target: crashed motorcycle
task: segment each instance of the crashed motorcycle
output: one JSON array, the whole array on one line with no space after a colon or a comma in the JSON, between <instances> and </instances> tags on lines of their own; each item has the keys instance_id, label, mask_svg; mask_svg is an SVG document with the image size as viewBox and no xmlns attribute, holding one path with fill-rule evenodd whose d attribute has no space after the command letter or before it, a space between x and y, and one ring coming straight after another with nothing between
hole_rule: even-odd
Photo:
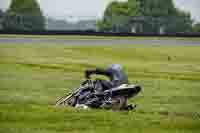
<instances>
[{"instance_id":1,"label":"crashed motorcycle","mask_svg":"<svg viewBox=\"0 0 200 133\"><path fill-rule=\"evenodd\" d=\"M69 106L78 108L80 107L85 109L90 108L99 108L117 110L131 110L135 108L137 106L129 104L128 105L128 100L136 95L140 92L142 88L138 85L123 84L117 87L111 88L112 89L101 91L103 90L102 88L101 79L91 80L92 79L87 79L81 84L79 88L75 89L72 93L65 96L61 98L56 102L56 106Z\"/></svg>"}]
</instances>

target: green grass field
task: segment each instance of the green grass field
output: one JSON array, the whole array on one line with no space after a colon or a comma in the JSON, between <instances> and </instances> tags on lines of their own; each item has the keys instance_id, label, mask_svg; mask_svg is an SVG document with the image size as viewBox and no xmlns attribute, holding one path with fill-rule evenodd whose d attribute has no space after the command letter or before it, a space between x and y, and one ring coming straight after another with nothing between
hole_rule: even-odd
<instances>
[{"instance_id":1,"label":"green grass field","mask_svg":"<svg viewBox=\"0 0 200 133\"><path fill-rule=\"evenodd\" d=\"M156 39L163 40L161 39L165 40L169 39L169 40L173 38L173 39L178 40L188 40L199 41L200 39L200 37L169 37L165 36L161 37L142 36L138 37L134 36L97 36L93 35L95 36L87 35L25 35L9 34L0 34L0 38L28 38L35 39L33 38L38 39L38 38L43 39L53 39L51 38L58 39L70 40L74 39L81 40L86 40L91 39L89 40L102 39L100 40L115 39L121 40L125 39L132 40L137 40L150 39L148 38L153 39L158 40Z\"/></svg>"},{"instance_id":2,"label":"green grass field","mask_svg":"<svg viewBox=\"0 0 200 133\"><path fill-rule=\"evenodd\" d=\"M145 45L89 46L69 46L65 45L31 44L24 45L14 44L9 44L5 45L1 44L0 47L0 133L93 133L134 133L199 133L200 129L200 46L152 46ZM72 108L55 107L54 104L57 99L71 91L71 89L77 87L83 79L83 71L89 68L93 68L98 66L105 67L113 63L118 63L123 64L128 74L131 83L139 84L143 87L143 91L136 97L130 101L138 104L137 110L133 112L123 112L100 110L76 110Z\"/></svg>"}]
</instances>

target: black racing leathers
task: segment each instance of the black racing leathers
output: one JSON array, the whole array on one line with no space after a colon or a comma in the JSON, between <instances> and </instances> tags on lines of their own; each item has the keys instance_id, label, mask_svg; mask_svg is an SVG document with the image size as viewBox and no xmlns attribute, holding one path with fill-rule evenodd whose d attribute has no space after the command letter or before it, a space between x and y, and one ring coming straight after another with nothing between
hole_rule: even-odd
<instances>
[{"instance_id":1,"label":"black racing leathers","mask_svg":"<svg viewBox=\"0 0 200 133\"><path fill-rule=\"evenodd\" d=\"M96 68L98 69L90 70L86 70L85 73L86 78L88 78L93 74L102 75L107 76L110 80L110 85L108 86L112 87L116 87L123 84L128 84L128 78L125 72L121 70L117 70L110 68L106 69Z\"/></svg>"}]
</instances>

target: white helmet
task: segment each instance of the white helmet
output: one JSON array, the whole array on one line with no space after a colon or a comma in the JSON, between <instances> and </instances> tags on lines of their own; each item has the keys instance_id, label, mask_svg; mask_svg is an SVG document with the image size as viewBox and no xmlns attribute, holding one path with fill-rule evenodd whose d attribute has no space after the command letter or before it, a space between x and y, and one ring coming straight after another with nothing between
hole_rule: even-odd
<instances>
[{"instance_id":1,"label":"white helmet","mask_svg":"<svg viewBox=\"0 0 200 133\"><path fill-rule=\"evenodd\" d=\"M109 68L115 70L120 71L124 68L119 64L112 64Z\"/></svg>"}]
</instances>

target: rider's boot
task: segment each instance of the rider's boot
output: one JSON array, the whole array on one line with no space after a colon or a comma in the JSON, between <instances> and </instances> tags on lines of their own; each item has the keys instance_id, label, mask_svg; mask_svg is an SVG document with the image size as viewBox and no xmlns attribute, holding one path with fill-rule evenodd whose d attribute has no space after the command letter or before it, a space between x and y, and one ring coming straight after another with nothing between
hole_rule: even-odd
<instances>
[{"instance_id":1,"label":"rider's boot","mask_svg":"<svg viewBox=\"0 0 200 133\"><path fill-rule=\"evenodd\" d=\"M132 111L130 110L135 110L137 106L136 104L129 104L126 108L125 106L125 110Z\"/></svg>"}]
</instances>

